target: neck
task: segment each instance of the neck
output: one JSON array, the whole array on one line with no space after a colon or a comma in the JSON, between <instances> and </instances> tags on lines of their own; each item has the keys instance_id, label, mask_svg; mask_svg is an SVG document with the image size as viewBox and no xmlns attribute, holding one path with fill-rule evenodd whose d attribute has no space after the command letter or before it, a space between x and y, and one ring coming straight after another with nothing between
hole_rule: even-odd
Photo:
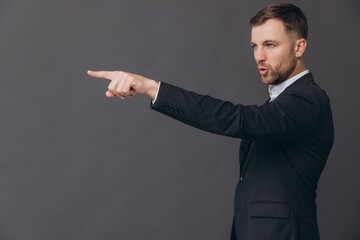
<instances>
[{"instance_id":1,"label":"neck","mask_svg":"<svg viewBox=\"0 0 360 240\"><path fill-rule=\"evenodd\" d=\"M290 78L306 70L306 66L304 61L303 60L302 58L301 60L299 60L296 67L294 71L289 78Z\"/></svg>"}]
</instances>

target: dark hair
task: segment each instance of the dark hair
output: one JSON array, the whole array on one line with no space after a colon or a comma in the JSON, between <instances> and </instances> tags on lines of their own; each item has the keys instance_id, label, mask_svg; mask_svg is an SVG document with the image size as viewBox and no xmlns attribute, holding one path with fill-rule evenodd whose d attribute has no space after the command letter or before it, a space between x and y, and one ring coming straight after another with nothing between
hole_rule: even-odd
<instances>
[{"instance_id":1,"label":"dark hair","mask_svg":"<svg viewBox=\"0 0 360 240\"><path fill-rule=\"evenodd\" d=\"M267 6L261 10L250 20L249 24L252 26L258 26L264 24L267 20L272 19L276 19L282 21L285 27L286 31L296 33L300 37L306 39L308 34L308 28L307 21L306 17L300 8L292 4L284 3L280 3L278 4L272 4Z\"/></svg>"}]
</instances>

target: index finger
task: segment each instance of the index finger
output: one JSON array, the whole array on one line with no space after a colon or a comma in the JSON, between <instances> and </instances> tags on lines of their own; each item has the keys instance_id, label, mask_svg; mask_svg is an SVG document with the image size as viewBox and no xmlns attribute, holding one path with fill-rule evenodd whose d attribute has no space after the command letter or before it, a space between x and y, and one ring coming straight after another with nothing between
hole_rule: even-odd
<instances>
[{"instance_id":1,"label":"index finger","mask_svg":"<svg viewBox=\"0 0 360 240\"><path fill-rule=\"evenodd\" d=\"M87 73L89 76L97 78L104 78L110 80L114 80L112 79L116 76L116 72L114 71L96 71L88 70Z\"/></svg>"}]
</instances>

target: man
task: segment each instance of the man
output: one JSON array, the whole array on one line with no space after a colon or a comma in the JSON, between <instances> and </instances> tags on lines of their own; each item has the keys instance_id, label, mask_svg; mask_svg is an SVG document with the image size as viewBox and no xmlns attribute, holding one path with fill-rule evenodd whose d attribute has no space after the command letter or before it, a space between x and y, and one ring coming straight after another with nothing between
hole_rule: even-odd
<instances>
[{"instance_id":1,"label":"man","mask_svg":"<svg viewBox=\"0 0 360 240\"><path fill-rule=\"evenodd\" d=\"M111 97L117 96L124 99L137 93L147 94L152 100L151 108L197 128L210 132L242 139L240 146L240 176L235 195L234 218L231 238L241 240L319 240L319 234L317 224L315 199L318 180L324 167L333 143L333 123L329 100L325 92L315 83L312 75L306 68L303 58L307 43L307 19L298 7L290 4L275 4L265 7L250 20L251 30L251 46L254 52L254 57L263 83L269 86L270 98L263 106L247 106L239 104L235 105L231 103L182 89L163 82L159 82L134 74L123 72L88 72L89 76L111 79L106 96Z\"/></svg>"}]
</instances>

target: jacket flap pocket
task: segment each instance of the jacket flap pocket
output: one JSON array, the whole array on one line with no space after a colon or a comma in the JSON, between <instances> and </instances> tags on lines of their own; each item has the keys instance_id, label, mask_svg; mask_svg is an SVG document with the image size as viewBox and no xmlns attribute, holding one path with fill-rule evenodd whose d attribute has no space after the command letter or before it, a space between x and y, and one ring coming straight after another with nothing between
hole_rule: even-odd
<instances>
[{"instance_id":1,"label":"jacket flap pocket","mask_svg":"<svg viewBox=\"0 0 360 240\"><path fill-rule=\"evenodd\" d=\"M254 202L250 203L249 215L252 217L259 218L279 218L288 219L289 217L290 212L289 208L289 204L281 202Z\"/></svg>"}]
</instances>

